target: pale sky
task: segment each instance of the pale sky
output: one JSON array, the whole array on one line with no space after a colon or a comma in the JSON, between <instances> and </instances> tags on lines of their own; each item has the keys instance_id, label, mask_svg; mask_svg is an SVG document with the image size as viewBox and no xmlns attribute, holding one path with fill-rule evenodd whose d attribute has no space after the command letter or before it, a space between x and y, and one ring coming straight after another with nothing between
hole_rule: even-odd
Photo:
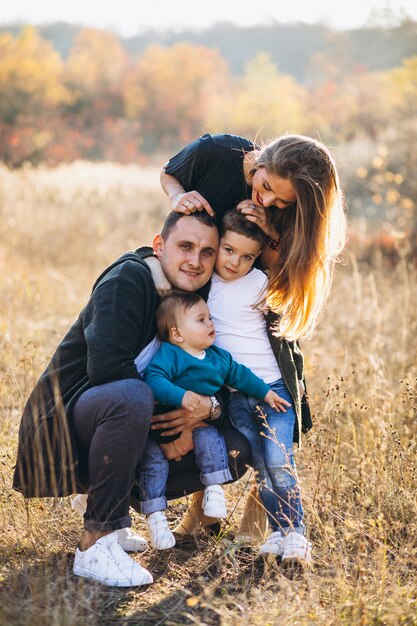
<instances>
[{"instance_id":1,"label":"pale sky","mask_svg":"<svg viewBox=\"0 0 417 626\"><path fill-rule=\"evenodd\" d=\"M284 23L301 21L309 23L321 22L336 28L352 28L362 26L367 20L372 8L383 9L387 6L397 14L402 10L417 21L417 0L299 0L263 0L244 3L244 0L209 0L201 2L197 0L129 0L85 0L81 2L77 0L2 0L0 7L0 24L21 21L35 24L62 21L100 28L111 28L123 35L130 36L146 28L166 29L191 27L202 28L219 21L230 21L245 26L273 21Z\"/></svg>"}]
</instances>

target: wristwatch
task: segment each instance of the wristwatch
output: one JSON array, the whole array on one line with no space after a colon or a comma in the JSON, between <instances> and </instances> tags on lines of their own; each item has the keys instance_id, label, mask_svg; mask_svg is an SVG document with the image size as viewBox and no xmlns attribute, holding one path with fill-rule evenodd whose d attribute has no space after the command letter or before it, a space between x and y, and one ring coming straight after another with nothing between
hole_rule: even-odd
<instances>
[{"instance_id":1,"label":"wristwatch","mask_svg":"<svg viewBox=\"0 0 417 626\"><path fill-rule=\"evenodd\" d=\"M215 395L211 396L210 397L211 404L210 415L210 421L212 421L217 420L220 416L222 411L221 406Z\"/></svg>"}]
</instances>

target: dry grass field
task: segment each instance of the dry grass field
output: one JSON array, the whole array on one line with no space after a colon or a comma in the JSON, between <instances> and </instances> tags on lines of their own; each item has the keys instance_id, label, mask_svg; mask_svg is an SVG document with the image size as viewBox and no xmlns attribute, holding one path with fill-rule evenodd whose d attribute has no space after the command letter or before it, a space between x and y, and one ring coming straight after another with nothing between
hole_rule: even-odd
<instances>
[{"instance_id":1,"label":"dry grass field","mask_svg":"<svg viewBox=\"0 0 417 626\"><path fill-rule=\"evenodd\" d=\"M250 474L228 490L231 514L221 538L206 538L187 548L177 547L165 553L147 552L142 559L155 575L155 584L147 589L113 590L72 576L73 553L83 524L70 507L69 498L26 501L10 488L19 419L24 401L58 341L84 305L94 280L103 267L125 250L150 241L169 207L158 186L158 170L77 163L52 170L32 168L13 173L0 168L0 434L1 452L0 475L0 626L166 625L341 626L412 626L417 624L417 504L416 500L417 312L416 270L403 262L394 267L360 267L347 252L344 265L337 270L334 287L323 318L313 340L304 342L308 383L315 416L315 427L303 440L303 448L297 456L310 536L314 546L315 568L292 580L276 564L265 567L254 553L238 551L231 540L241 513ZM186 499L175 502L168 515L174 524L186 507ZM144 532L143 520L134 515L134 526Z\"/></svg>"}]
</instances>

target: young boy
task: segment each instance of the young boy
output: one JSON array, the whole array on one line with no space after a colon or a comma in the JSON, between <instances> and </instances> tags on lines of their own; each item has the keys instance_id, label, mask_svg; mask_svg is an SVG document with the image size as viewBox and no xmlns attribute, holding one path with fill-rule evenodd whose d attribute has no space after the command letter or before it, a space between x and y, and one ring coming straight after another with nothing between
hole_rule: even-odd
<instances>
[{"instance_id":1,"label":"young boy","mask_svg":"<svg viewBox=\"0 0 417 626\"><path fill-rule=\"evenodd\" d=\"M213 274L208 302L216 330L216 345L230 352L234 359L247 366L285 400L288 410L280 413L270 410L269 405L239 392L232 392L229 401L229 416L235 427L247 437L251 446L253 466L257 473L261 499L267 512L272 532L260 549L262 554L273 554L281 557L283 561L311 561L311 547L304 536L305 530L299 483L296 472L292 451L294 428L297 416L293 406L297 407L299 434L301 429L300 393L293 358L280 359L285 370L281 371L268 334L267 323L264 313L264 304L268 280L263 272L253 267L253 263L260 253L265 240L264 232L235 209L225 214L220 229L221 240Z\"/></svg>"},{"instance_id":2,"label":"young boy","mask_svg":"<svg viewBox=\"0 0 417 626\"><path fill-rule=\"evenodd\" d=\"M162 343L158 351L144 372L144 379L153 389L155 398L159 403L184 407L192 411L200 404L199 394L212 396L225 384L266 403L275 411L284 411L289 404L246 367L235 362L227 351L213 346L215 330L206 302L197 294L188 292L173 291L162 299L156 315L157 335ZM141 510L145 515L151 543L156 549L166 549L175 545L175 539L169 528L163 511L167 508L165 486L168 473L168 463L157 443L149 437L141 465L139 488L141 496ZM224 440L213 426L204 425L193 430L193 441L197 465L200 469L202 482L205 486L203 502L204 514L209 517L224 518L227 514L224 495L221 484L231 479Z\"/></svg>"}]
</instances>

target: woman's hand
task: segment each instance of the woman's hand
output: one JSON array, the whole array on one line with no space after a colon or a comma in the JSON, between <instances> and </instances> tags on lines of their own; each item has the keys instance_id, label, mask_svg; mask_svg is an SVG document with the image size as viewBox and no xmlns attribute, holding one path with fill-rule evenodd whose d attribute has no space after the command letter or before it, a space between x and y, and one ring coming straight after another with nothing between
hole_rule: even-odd
<instances>
[{"instance_id":1,"label":"woman's hand","mask_svg":"<svg viewBox=\"0 0 417 626\"><path fill-rule=\"evenodd\" d=\"M241 211L242 214L250 221L258 225L268 238L278 242L280 238L279 234L275 229L273 225L268 212L265 207L256 205L250 200L244 200L237 205L236 209ZM279 259L279 252L274 246L273 250L267 243L263 246L260 258L261 264L265 270L269 270L275 267Z\"/></svg>"},{"instance_id":2,"label":"woman's hand","mask_svg":"<svg viewBox=\"0 0 417 626\"><path fill-rule=\"evenodd\" d=\"M190 411L184 408L180 408L167 413L153 416L152 420L151 429L154 430L165 429L170 429L160 435L163 436L181 433L185 430L194 428L204 420L210 417L211 405L210 397L202 395L200 395L200 404L194 411Z\"/></svg>"},{"instance_id":3,"label":"woman's hand","mask_svg":"<svg viewBox=\"0 0 417 626\"><path fill-rule=\"evenodd\" d=\"M197 211L205 210L210 216L214 216L214 212L208 201L198 192L194 190L189 192L178 193L171 198L172 211L183 213L189 215Z\"/></svg>"},{"instance_id":4,"label":"woman's hand","mask_svg":"<svg viewBox=\"0 0 417 626\"><path fill-rule=\"evenodd\" d=\"M169 198L172 210L178 212L188 215L196 211L206 210L210 216L214 216L214 212L209 203L200 193L194 190L192 191L186 192L184 188L176 178L166 173L165 169L167 164L166 162L161 170L160 180L162 188Z\"/></svg>"},{"instance_id":5,"label":"woman's hand","mask_svg":"<svg viewBox=\"0 0 417 626\"><path fill-rule=\"evenodd\" d=\"M240 211L250 221L258 225L265 234L269 237L275 238L277 234L273 226L269 216L264 207L256 205L249 199L241 201L237 206L236 209Z\"/></svg>"},{"instance_id":6,"label":"woman's hand","mask_svg":"<svg viewBox=\"0 0 417 626\"><path fill-rule=\"evenodd\" d=\"M151 275L158 295L162 296L168 294L172 289L172 285L168 280L163 272L160 260L155 257L151 256L144 259L145 262L148 266L151 272Z\"/></svg>"}]
</instances>

